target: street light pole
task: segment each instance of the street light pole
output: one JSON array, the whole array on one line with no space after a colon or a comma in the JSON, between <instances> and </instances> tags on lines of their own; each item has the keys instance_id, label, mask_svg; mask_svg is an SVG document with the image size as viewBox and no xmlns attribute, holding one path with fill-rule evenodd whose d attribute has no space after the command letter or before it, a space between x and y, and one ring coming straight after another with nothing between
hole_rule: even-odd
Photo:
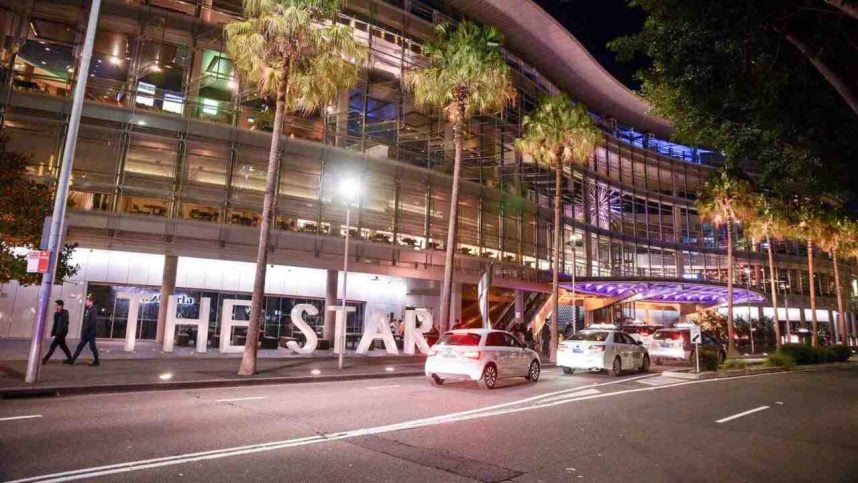
<instances>
[{"instance_id":1,"label":"street light pole","mask_svg":"<svg viewBox=\"0 0 858 483\"><path fill-rule=\"evenodd\" d=\"M787 343L791 342L791 325L789 311L787 290L789 287L785 284L781 284L781 288L783 289L784 295L784 301L786 321L785 333L787 338L786 341Z\"/></svg>"},{"instance_id":2,"label":"street light pole","mask_svg":"<svg viewBox=\"0 0 858 483\"><path fill-rule=\"evenodd\" d=\"M751 354L754 354L755 350L751 309L749 298L746 302L746 306L748 310L748 314L749 336L750 342ZM751 269L749 266L744 269L746 276L746 289L748 292L748 298L750 293L750 279Z\"/></svg>"},{"instance_id":3,"label":"street light pole","mask_svg":"<svg viewBox=\"0 0 858 483\"><path fill-rule=\"evenodd\" d=\"M343 321L340 350L338 356L338 365L339 369L343 369L343 360L347 338L347 322L348 318L347 305L347 287L350 233L350 208L360 197L361 185L359 179L343 178L340 182L339 189L339 193L346 206L346 215L345 226L346 230L344 251L343 268L343 290L341 306Z\"/></svg>"},{"instance_id":4,"label":"street light pole","mask_svg":"<svg viewBox=\"0 0 858 483\"><path fill-rule=\"evenodd\" d=\"M70 181L86 88L100 8L101 0L92 0L83 47L81 53L73 100L57 184L47 248L49 255L47 269L43 276L39 292L32 338L29 349L25 379L26 383L34 383L38 381L42 346L48 309L60 254L63 246L63 228Z\"/></svg>"},{"instance_id":5,"label":"street light pole","mask_svg":"<svg viewBox=\"0 0 858 483\"><path fill-rule=\"evenodd\" d=\"M343 268L343 291L341 308L343 320L343 324L340 349L338 357L338 365L339 369L343 369L343 357L346 345L347 337L346 338L347 328L347 314L346 310L347 292L348 260L350 233L350 204L346 203L346 229L344 255Z\"/></svg>"}]
</instances>

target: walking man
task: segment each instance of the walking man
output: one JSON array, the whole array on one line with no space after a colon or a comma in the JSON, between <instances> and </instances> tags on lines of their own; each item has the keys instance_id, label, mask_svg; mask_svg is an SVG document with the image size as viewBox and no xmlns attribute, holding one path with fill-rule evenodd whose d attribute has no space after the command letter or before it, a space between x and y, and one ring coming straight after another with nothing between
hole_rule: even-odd
<instances>
[{"instance_id":1,"label":"walking man","mask_svg":"<svg viewBox=\"0 0 858 483\"><path fill-rule=\"evenodd\" d=\"M47 353L42 360L43 365L47 363L57 347L61 349L66 356L66 362L72 358L71 353L65 341L65 339L68 333L69 319L68 311L64 309L64 300L56 300L54 318L51 333L53 340Z\"/></svg>"},{"instance_id":2,"label":"walking man","mask_svg":"<svg viewBox=\"0 0 858 483\"><path fill-rule=\"evenodd\" d=\"M64 361L65 364L73 365L86 344L88 344L94 359L90 366L100 366L98 351L96 345L97 309L94 303L91 293L86 299L81 339L76 349L74 354L70 360Z\"/></svg>"}]
</instances>

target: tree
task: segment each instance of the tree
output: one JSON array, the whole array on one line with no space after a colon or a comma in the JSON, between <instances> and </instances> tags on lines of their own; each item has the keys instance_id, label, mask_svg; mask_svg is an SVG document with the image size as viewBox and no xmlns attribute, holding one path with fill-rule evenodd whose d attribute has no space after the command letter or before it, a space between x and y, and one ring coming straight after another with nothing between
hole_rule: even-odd
<instances>
[{"instance_id":1,"label":"tree","mask_svg":"<svg viewBox=\"0 0 858 483\"><path fill-rule=\"evenodd\" d=\"M708 178L699 194L696 203L698 213L701 217L711 220L714 226L726 226L727 242L727 262L728 266L727 283L727 315L728 355L737 355L734 338L733 290L734 274L733 245L733 228L737 222L747 219L753 208L753 188L750 182L745 179L740 171L732 166L728 166L719 169Z\"/></svg>"},{"instance_id":2,"label":"tree","mask_svg":"<svg viewBox=\"0 0 858 483\"><path fill-rule=\"evenodd\" d=\"M51 214L53 207L53 191L45 186L34 182L27 176L27 168L29 157L21 153L8 150L8 139L0 134L0 286L14 279L21 285L40 284L41 274L26 272L26 254L29 250L38 249L41 239L44 219ZM54 282L60 284L65 280L77 273L79 266L70 263L76 244L65 244L59 258Z\"/></svg>"},{"instance_id":3,"label":"tree","mask_svg":"<svg viewBox=\"0 0 858 483\"><path fill-rule=\"evenodd\" d=\"M751 211L745 227L745 234L755 240L763 239L766 241L768 258L770 286L774 315L774 329L777 348L781 347L781 337L779 324L777 320L778 308L778 289L773 257L773 240L783 238L790 230L783 214L783 206L779 201L764 194L759 194L754 201L755 210Z\"/></svg>"},{"instance_id":4,"label":"tree","mask_svg":"<svg viewBox=\"0 0 858 483\"><path fill-rule=\"evenodd\" d=\"M655 114L670 120L677 140L697 145L714 146L731 161L753 160L759 168L762 186L786 193L838 193L849 204L858 200L858 171L852 167L858 155L858 119L850 101L858 90L854 65L841 60L858 57L858 22L820 0L759 0L743 2L732 0L637 0L631 3L644 9L648 17L641 32L615 40L610 45L624 61L642 53L652 64L639 72L643 94L653 105ZM814 65L823 65L840 80L832 83ZM844 86L850 93L843 98L835 87ZM799 50L793 40L808 48ZM788 177L790 186L780 183ZM812 169L815 176L805 176Z\"/></svg>"},{"instance_id":5,"label":"tree","mask_svg":"<svg viewBox=\"0 0 858 483\"><path fill-rule=\"evenodd\" d=\"M841 343L848 344L844 309L840 276L839 267L839 254L848 251L854 222L840 214L830 214L820 219L819 242L820 248L827 251L832 258L835 280L835 286L838 311L838 321Z\"/></svg>"},{"instance_id":6,"label":"tree","mask_svg":"<svg viewBox=\"0 0 858 483\"><path fill-rule=\"evenodd\" d=\"M336 22L343 0L244 0L245 20L233 22L225 26L226 48L240 76L256 87L262 96L274 96L276 104L269 158L248 332L239 375L251 375L256 373L258 341L264 301L264 290L271 223L273 217L280 157L280 144L285 115L289 112L311 113L333 100L339 90L348 88L357 80L360 68L366 57L366 47L355 38L350 28Z\"/></svg>"},{"instance_id":7,"label":"tree","mask_svg":"<svg viewBox=\"0 0 858 483\"><path fill-rule=\"evenodd\" d=\"M700 312L694 317L694 321L700 326L703 331L719 339L723 339L728 337L727 324L727 318L726 318L715 310L705 310Z\"/></svg>"},{"instance_id":8,"label":"tree","mask_svg":"<svg viewBox=\"0 0 858 483\"><path fill-rule=\"evenodd\" d=\"M449 326L450 304L456 242L459 184L466 124L472 116L499 111L515 98L515 93L510 74L501 49L502 36L495 28L481 26L464 20L455 29L443 23L436 28L436 38L423 48L428 61L428 66L409 71L405 75L405 86L413 95L413 102L418 109L427 110L443 109L448 121L452 124L455 150L451 198L449 214L439 327L442 333Z\"/></svg>"},{"instance_id":9,"label":"tree","mask_svg":"<svg viewBox=\"0 0 858 483\"><path fill-rule=\"evenodd\" d=\"M558 327L559 297L560 249L562 245L562 181L565 168L574 163L585 164L595 148L600 137L600 132L582 104L573 105L566 95L562 94L544 98L536 110L523 118L523 136L515 142L519 150L532 156L536 162L545 165L554 170L555 176L554 211L554 227L552 291L553 297L550 358L552 362L556 361L559 333Z\"/></svg>"},{"instance_id":10,"label":"tree","mask_svg":"<svg viewBox=\"0 0 858 483\"><path fill-rule=\"evenodd\" d=\"M822 209L817 200L794 198L791 212L793 213L792 236L806 242L808 269L808 281L812 322L812 343L814 347L818 346L818 322L816 310L816 286L814 270L814 245L824 238L824 223L820 215Z\"/></svg>"}]
</instances>

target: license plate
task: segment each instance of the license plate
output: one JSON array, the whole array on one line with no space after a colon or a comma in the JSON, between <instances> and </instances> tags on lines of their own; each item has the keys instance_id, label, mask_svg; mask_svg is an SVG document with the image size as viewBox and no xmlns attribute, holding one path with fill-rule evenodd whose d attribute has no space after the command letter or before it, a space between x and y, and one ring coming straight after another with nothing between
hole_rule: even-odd
<instances>
[{"instance_id":1,"label":"license plate","mask_svg":"<svg viewBox=\"0 0 858 483\"><path fill-rule=\"evenodd\" d=\"M573 347L573 352L576 353L582 353L585 351L581 348L575 347L574 349Z\"/></svg>"},{"instance_id":2,"label":"license plate","mask_svg":"<svg viewBox=\"0 0 858 483\"><path fill-rule=\"evenodd\" d=\"M662 348L669 348L673 345L671 343L667 342L662 342L661 345Z\"/></svg>"},{"instance_id":3,"label":"license plate","mask_svg":"<svg viewBox=\"0 0 858 483\"><path fill-rule=\"evenodd\" d=\"M443 355L444 358L454 358L455 356L455 355L453 351L446 351Z\"/></svg>"}]
</instances>

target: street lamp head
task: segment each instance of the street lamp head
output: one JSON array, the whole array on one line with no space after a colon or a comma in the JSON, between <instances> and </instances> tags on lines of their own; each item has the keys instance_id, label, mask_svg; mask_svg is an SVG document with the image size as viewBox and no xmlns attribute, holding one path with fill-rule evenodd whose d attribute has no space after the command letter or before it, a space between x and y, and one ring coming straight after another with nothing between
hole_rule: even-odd
<instances>
[{"instance_id":1,"label":"street lamp head","mask_svg":"<svg viewBox=\"0 0 858 483\"><path fill-rule=\"evenodd\" d=\"M344 202L348 204L356 203L360 198L362 190L362 186L360 180L357 178L347 177L340 180L338 188L339 195Z\"/></svg>"}]
</instances>

